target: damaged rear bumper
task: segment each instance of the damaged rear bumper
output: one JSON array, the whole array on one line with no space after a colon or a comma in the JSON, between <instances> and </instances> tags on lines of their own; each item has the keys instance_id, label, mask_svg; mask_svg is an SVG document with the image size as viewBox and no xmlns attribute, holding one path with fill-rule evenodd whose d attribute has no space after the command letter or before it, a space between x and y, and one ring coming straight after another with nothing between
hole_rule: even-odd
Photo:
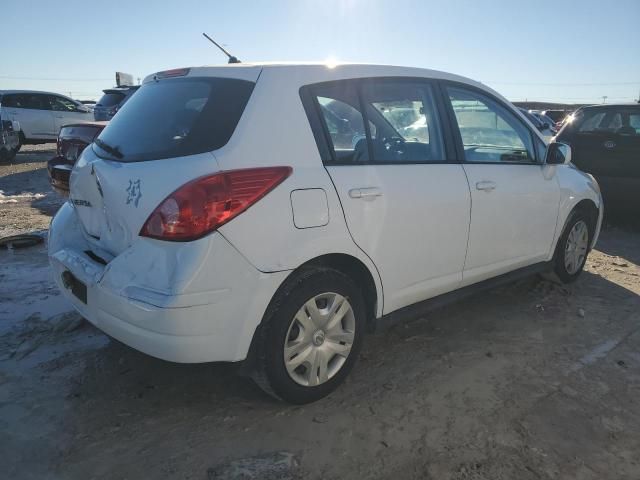
<instances>
[{"instance_id":1,"label":"damaged rear bumper","mask_svg":"<svg viewBox=\"0 0 640 480\"><path fill-rule=\"evenodd\" d=\"M55 281L77 311L98 328L118 340L149 355L166 360L184 363L219 361L240 361L246 357L253 334L272 296L288 272L264 273L257 270L220 234L216 233L195 242L181 243L138 238L134 244L115 258L101 260L85 237L72 205L67 202L52 221L49 236L49 254ZM65 279L65 271L86 287L86 302L74 290Z\"/></svg>"}]
</instances>

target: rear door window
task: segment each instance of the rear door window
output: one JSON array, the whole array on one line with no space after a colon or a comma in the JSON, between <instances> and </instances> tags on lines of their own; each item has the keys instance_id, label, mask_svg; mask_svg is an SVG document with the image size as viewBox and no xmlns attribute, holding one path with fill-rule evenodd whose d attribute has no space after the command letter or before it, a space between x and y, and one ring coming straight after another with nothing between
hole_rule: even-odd
<instances>
[{"instance_id":1,"label":"rear door window","mask_svg":"<svg viewBox=\"0 0 640 480\"><path fill-rule=\"evenodd\" d=\"M321 85L314 89L314 95L318 103L318 107L331 141L334 163L343 164L363 163L369 161L366 139L366 130L364 124L364 118L361 109L357 90L353 82L340 82L335 84Z\"/></svg>"},{"instance_id":2,"label":"rear door window","mask_svg":"<svg viewBox=\"0 0 640 480\"><path fill-rule=\"evenodd\" d=\"M254 83L238 79L203 77L185 77L152 81L144 85L124 105L101 134L93 148L100 157L127 162L160 159L190 155L213 151L225 145L233 133L253 90Z\"/></svg>"},{"instance_id":3,"label":"rear door window","mask_svg":"<svg viewBox=\"0 0 640 480\"><path fill-rule=\"evenodd\" d=\"M45 110L50 110L50 106L46 95L25 93L26 94L14 94L8 97L8 103L3 102L3 106L9 107L26 109Z\"/></svg>"},{"instance_id":4,"label":"rear door window","mask_svg":"<svg viewBox=\"0 0 640 480\"><path fill-rule=\"evenodd\" d=\"M375 80L364 85L362 96L368 119L377 126L377 135L370 135L374 163L407 163L446 162L439 119L430 85L421 83L412 83L400 81Z\"/></svg>"},{"instance_id":5,"label":"rear door window","mask_svg":"<svg viewBox=\"0 0 640 480\"><path fill-rule=\"evenodd\" d=\"M329 163L345 165L354 164L422 163L446 161L439 121L432 92L428 83L370 79L361 81L342 81L312 86L311 91L316 102L330 142L331 156Z\"/></svg>"}]
</instances>

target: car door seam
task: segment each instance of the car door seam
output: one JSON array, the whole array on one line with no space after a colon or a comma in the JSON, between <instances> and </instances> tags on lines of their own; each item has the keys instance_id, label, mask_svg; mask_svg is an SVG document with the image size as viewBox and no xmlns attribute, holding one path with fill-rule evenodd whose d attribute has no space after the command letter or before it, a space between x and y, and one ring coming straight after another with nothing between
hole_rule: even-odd
<instances>
[{"instance_id":1,"label":"car door seam","mask_svg":"<svg viewBox=\"0 0 640 480\"><path fill-rule=\"evenodd\" d=\"M465 276L464 274L466 267L469 250L470 234L472 217L473 207L473 196L469 179L468 175L465 168L465 166L462 162L460 165L465 176L469 193L469 215L467 233L467 239L465 252L465 256L461 273L461 285L464 281Z\"/></svg>"},{"instance_id":2,"label":"car door seam","mask_svg":"<svg viewBox=\"0 0 640 480\"><path fill-rule=\"evenodd\" d=\"M353 235L349 227L344 208L336 185L330 173L327 168L327 166L323 164L323 168L327 174L332 185L333 185L336 196L342 212L345 225L351 239L358 249L368 258L375 269L379 279L380 283L381 296L380 303L380 308L383 315L384 315L384 287L382 277L378 268L376 264L373 260L362 247L358 244Z\"/></svg>"}]
</instances>

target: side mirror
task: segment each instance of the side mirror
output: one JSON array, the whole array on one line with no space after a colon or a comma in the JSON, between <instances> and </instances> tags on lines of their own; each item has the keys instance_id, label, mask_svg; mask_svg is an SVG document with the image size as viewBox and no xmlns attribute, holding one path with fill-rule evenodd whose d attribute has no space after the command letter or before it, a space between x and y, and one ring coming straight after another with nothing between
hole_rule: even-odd
<instances>
[{"instance_id":1,"label":"side mirror","mask_svg":"<svg viewBox=\"0 0 640 480\"><path fill-rule=\"evenodd\" d=\"M572 158L572 151L570 146L566 144L558 142L553 142L548 145L547 150L545 161L546 164L554 165L558 165L569 164Z\"/></svg>"}]
</instances>

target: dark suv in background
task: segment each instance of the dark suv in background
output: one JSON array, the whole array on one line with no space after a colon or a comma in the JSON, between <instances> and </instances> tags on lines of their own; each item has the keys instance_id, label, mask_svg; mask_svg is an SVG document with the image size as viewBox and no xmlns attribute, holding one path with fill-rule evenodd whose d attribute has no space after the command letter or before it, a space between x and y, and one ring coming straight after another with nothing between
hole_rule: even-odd
<instances>
[{"instance_id":1,"label":"dark suv in background","mask_svg":"<svg viewBox=\"0 0 640 480\"><path fill-rule=\"evenodd\" d=\"M595 176L601 188L607 208L640 210L640 104L613 104L582 107L567 121L556 137L557 141L570 144L572 148L572 161L578 168Z\"/></svg>"},{"instance_id":2,"label":"dark suv in background","mask_svg":"<svg viewBox=\"0 0 640 480\"><path fill-rule=\"evenodd\" d=\"M138 90L139 86L121 86L103 90L103 95L93 108L94 118L97 121L109 121L128 99Z\"/></svg>"}]
</instances>

